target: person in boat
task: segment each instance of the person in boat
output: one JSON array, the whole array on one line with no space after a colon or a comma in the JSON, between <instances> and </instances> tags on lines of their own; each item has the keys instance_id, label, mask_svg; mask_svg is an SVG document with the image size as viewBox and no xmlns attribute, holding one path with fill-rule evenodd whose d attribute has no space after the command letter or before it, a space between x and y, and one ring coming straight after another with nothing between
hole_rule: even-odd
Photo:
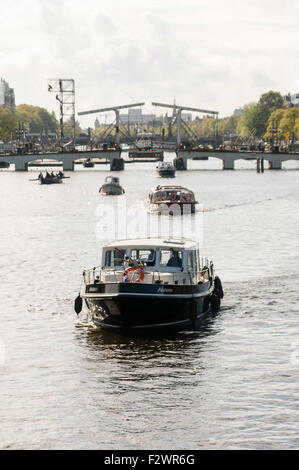
<instances>
[{"instance_id":1,"label":"person in boat","mask_svg":"<svg viewBox=\"0 0 299 470\"><path fill-rule=\"evenodd\" d=\"M43 175L41 171L38 176L38 179L43 179Z\"/></svg>"},{"instance_id":2,"label":"person in boat","mask_svg":"<svg viewBox=\"0 0 299 470\"><path fill-rule=\"evenodd\" d=\"M46 170L46 174L45 178L51 178L51 174L47 171Z\"/></svg>"},{"instance_id":3,"label":"person in boat","mask_svg":"<svg viewBox=\"0 0 299 470\"><path fill-rule=\"evenodd\" d=\"M55 178L56 176L52 170L51 174L51 178Z\"/></svg>"},{"instance_id":4,"label":"person in boat","mask_svg":"<svg viewBox=\"0 0 299 470\"><path fill-rule=\"evenodd\" d=\"M182 260L179 256L178 252L173 250L170 258L167 263L167 267L182 267Z\"/></svg>"},{"instance_id":5,"label":"person in boat","mask_svg":"<svg viewBox=\"0 0 299 470\"><path fill-rule=\"evenodd\" d=\"M64 176L63 172L59 171L57 175L58 177L62 178Z\"/></svg>"}]
</instances>

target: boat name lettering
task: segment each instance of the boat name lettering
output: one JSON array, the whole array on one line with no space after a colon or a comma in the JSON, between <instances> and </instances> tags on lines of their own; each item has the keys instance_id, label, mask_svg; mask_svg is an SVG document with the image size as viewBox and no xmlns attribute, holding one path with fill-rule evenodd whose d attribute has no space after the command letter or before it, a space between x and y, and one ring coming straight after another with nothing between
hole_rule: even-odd
<instances>
[{"instance_id":1,"label":"boat name lettering","mask_svg":"<svg viewBox=\"0 0 299 470\"><path fill-rule=\"evenodd\" d=\"M160 293L172 293L173 291L173 289L161 288L159 288L158 291Z\"/></svg>"}]
</instances>

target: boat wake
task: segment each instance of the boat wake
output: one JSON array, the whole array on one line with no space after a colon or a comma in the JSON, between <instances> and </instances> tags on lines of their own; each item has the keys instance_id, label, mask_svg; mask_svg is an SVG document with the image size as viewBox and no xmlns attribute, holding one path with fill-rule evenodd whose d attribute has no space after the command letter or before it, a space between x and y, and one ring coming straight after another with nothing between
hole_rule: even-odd
<instances>
[{"instance_id":1,"label":"boat wake","mask_svg":"<svg viewBox=\"0 0 299 470\"><path fill-rule=\"evenodd\" d=\"M226 204L217 208L206 208L202 210L204 212L208 212L224 210L233 208L237 207L248 206L252 206L260 204L267 202L284 199L287 199L293 196L293 194L289 194L291 195L287 195L270 198L263 199L255 201L239 203L235 204Z\"/></svg>"}]
</instances>

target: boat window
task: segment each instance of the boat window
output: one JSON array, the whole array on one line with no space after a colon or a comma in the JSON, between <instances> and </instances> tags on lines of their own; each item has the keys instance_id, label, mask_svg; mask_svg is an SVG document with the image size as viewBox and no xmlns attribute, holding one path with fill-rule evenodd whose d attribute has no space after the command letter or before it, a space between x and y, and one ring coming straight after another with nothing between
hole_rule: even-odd
<instances>
[{"instance_id":1,"label":"boat window","mask_svg":"<svg viewBox=\"0 0 299 470\"><path fill-rule=\"evenodd\" d=\"M193 271L196 272L197 270L197 261L196 252L194 251L188 251L187 260L187 265L188 269Z\"/></svg>"},{"instance_id":2,"label":"boat window","mask_svg":"<svg viewBox=\"0 0 299 470\"><path fill-rule=\"evenodd\" d=\"M183 192L181 196L181 201L184 202L192 202L194 199L194 197L192 197L192 193Z\"/></svg>"},{"instance_id":3,"label":"boat window","mask_svg":"<svg viewBox=\"0 0 299 470\"><path fill-rule=\"evenodd\" d=\"M110 251L106 251L105 258L105 265L106 267L110 267L123 266L125 256L126 252L125 250L108 250Z\"/></svg>"},{"instance_id":4,"label":"boat window","mask_svg":"<svg viewBox=\"0 0 299 470\"><path fill-rule=\"evenodd\" d=\"M165 192L161 191L157 192L152 195L152 200L153 202L157 202L164 201L165 199Z\"/></svg>"},{"instance_id":5,"label":"boat window","mask_svg":"<svg viewBox=\"0 0 299 470\"><path fill-rule=\"evenodd\" d=\"M175 250L171 249L161 249L160 265L162 266L173 267L182 267L182 251Z\"/></svg>"},{"instance_id":6,"label":"boat window","mask_svg":"<svg viewBox=\"0 0 299 470\"><path fill-rule=\"evenodd\" d=\"M137 259L141 260L149 266L154 266L155 262L155 250L151 249L132 249L131 252L130 258L133 260L137 260Z\"/></svg>"}]
</instances>

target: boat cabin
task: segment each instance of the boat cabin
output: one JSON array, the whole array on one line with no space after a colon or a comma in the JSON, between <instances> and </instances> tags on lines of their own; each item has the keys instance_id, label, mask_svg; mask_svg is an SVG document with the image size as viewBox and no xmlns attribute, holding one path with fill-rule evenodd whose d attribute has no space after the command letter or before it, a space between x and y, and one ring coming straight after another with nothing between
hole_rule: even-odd
<instances>
[{"instance_id":1,"label":"boat cabin","mask_svg":"<svg viewBox=\"0 0 299 470\"><path fill-rule=\"evenodd\" d=\"M171 284L191 284L208 281L211 274L211 265L207 259L200 256L198 245L197 241L184 239L170 240L147 238L144 239L128 240L114 242L107 245L102 249L102 254L101 265L98 272L93 271L93 278L99 282L107 283L132 282ZM137 266L141 267L142 277L136 281L136 275L140 275ZM130 275L124 279L124 273L131 267Z\"/></svg>"},{"instance_id":2,"label":"boat cabin","mask_svg":"<svg viewBox=\"0 0 299 470\"><path fill-rule=\"evenodd\" d=\"M105 179L105 184L115 184L119 185L119 178L117 177L111 176L107 176Z\"/></svg>"},{"instance_id":3,"label":"boat cabin","mask_svg":"<svg viewBox=\"0 0 299 470\"><path fill-rule=\"evenodd\" d=\"M186 188L179 186L157 186L156 188L152 189L148 196L150 204L169 203L196 203L194 193Z\"/></svg>"},{"instance_id":4,"label":"boat cabin","mask_svg":"<svg viewBox=\"0 0 299 470\"><path fill-rule=\"evenodd\" d=\"M162 161L164 162L159 162L156 168L159 170L168 170L172 169L176 170L175 169L174 165L170 162L166 162Z\"/></svg>"}]
</instances>

